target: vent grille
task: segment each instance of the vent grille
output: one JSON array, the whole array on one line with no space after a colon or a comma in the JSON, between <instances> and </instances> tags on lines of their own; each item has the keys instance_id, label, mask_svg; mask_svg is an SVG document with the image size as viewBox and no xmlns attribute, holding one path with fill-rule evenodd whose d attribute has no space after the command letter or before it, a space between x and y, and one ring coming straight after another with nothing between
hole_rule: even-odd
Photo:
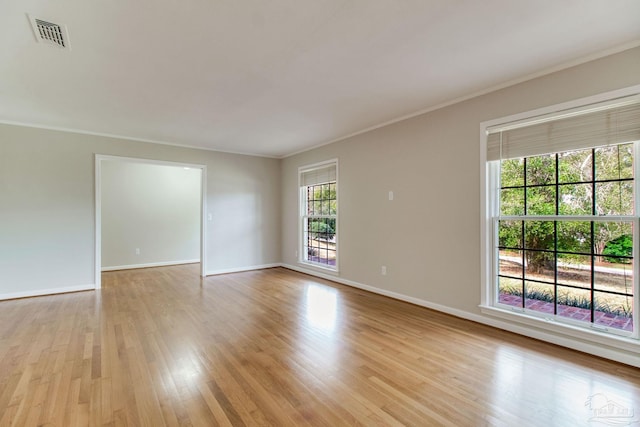
<instances>
[{"instance_id":1,"label":"vent grille","mask_svg":"<svg viewBox=\"0 0 640 427\"><path fill-rule=\"evenodd\" d=\"M69 48L69 40L66 26L45 20L32 17L33 16L28 15L35 36L38 42L42 42L62 48Z\"/></svg>"},{"instance_id":2,"label":"vent grille","mask_svg":"<svg viewBox=\"0 0 640 427\"><path fill-rule=\"evenodd\" d=\"M65 48L65 40L62 32L62 28L57 24L37 19L35 21L41 39L47 41L51 42Z\"/></svg>"}]
</instances>

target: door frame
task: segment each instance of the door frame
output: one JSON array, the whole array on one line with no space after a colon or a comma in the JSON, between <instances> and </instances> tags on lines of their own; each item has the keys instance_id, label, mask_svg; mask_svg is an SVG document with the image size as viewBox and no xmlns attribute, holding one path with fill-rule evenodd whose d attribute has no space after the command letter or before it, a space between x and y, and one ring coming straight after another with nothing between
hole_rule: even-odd
<instances>
[{"instance_id":1,"label":"door frame","mask_svg":"<svg viewBox=\"0 0 640 427\"><path fill-rule=\"evenodd\" d=\"M200 262L201 266L200 273L202 277L206 277L206 243L207 193L206 189L207 175L207 165L168 161L154 160L149 159L97 154L95 156L95 210L94 214L95 220L95 260L94 264L95 282L95 289L101 289L101 264L102 224L101 209L102 205L101 174L103 161L113 161L144 164L150 164L177 167L186 167L201 170L201 192L200 203L201 207L200 222Z\"/></svg>"}]
</instances>

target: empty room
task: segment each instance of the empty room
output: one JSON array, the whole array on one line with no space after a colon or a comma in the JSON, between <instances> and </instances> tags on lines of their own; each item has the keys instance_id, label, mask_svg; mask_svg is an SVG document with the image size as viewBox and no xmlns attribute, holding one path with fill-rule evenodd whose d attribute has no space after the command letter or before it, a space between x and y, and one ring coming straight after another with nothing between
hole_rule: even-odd
<instances>
[{"instance_id":1,"label":"empty room","mask_svg":"<svg viewBox=\"0 0 640 427\"><path fill-rule=\"evenodd\" d=\"M392 0L124 2L9 0L1 5L0 94L0 426L555 426L638 425L640 419L640 262L640 167L640 2L636 0Z\"/></svg>"}]
</instances>

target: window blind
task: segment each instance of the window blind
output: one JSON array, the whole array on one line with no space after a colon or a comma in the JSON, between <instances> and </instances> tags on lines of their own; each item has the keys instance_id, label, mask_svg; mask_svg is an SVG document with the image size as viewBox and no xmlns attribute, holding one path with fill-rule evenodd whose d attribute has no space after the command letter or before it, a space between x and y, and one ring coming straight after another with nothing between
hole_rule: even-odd
<instances>
[{"instance_id":1,"label":"window blind","mask_svg":"<svg viewBox=\"0 0 640 427\"><path fill-rule=\"evenodd\" d=\"M336 181L337 172L337 168L335 163L329 164L308 170L302 171L300 181L302 186L318 185L323 184L330 182Z\"/></svg>"},{"instance_id":2,"label":"window blind","mask_svg":"<svg viewBox=\"0 0 640 427\"><path fill-rule=\"evenodd\" d=\"M488 129L487 152L487 161L532 156L636 141L640 141L640 98L635 96L610 105L595 105L583 110L567 111L548 116L533 118L522 123L516 123Z\"/></svg>"}]
</instances>

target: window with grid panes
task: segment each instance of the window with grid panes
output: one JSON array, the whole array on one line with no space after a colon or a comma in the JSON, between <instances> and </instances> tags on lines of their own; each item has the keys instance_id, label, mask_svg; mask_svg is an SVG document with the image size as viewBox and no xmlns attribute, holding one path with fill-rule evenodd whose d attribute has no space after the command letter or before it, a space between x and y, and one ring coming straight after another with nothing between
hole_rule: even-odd
<instances>
[{"instance_id":1,"label":"window with grid panes","mask_svg":"<svg viewBox=\"0 0 640 427\"><path fill-rule=\"evenodd\" d=\"M628 101L593 107L495 129L489 129L487 157L490 183L494 193L489 195L492 220L493 259L491 305L547 319L558 323L586 327L600 332L637 337L638 321L635 311L638 299L638 282L634 260L637 255L638 218L636 197L638 183L635 178L638 168L636 156L640 139L640 99L634 98Z\"/></svg>"},{"instance_id":2,"label":"window with grid panes","mask_svg":"<svg viewBox=\"0 0 640 427\"><path fill-rule=\"evenodd\" d=\"M301 262L307 263L329 269L337 270L338 255L337 246L338 225L337 170L337 160L305 167L300 169L301 224L301 241L300 258Z\"/></svg>"}]
</instances>

